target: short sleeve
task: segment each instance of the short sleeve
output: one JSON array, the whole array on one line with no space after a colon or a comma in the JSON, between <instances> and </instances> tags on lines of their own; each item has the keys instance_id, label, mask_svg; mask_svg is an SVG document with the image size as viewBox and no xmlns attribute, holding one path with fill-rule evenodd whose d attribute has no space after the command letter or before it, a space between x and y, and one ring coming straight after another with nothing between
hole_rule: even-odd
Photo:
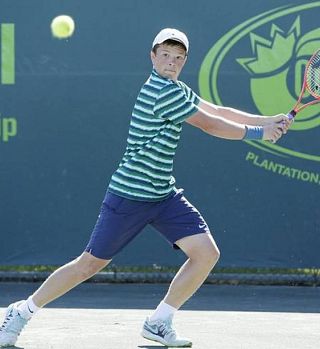
<instances>
[{"instance_id":1,"label":"short sleeve","mask_svg":"<svg viewBox=\"0 0 320 349\"><path fill-rule=\"evenodd\" d=\"M187 96L187 97L190 101L196 105L198 105L200 101L200 98L191 88L181 81L178 81L178 83L184 91Z\"/></svg>"},{"instance_id":2,"label":"short sleeve","mask_svg":"<svg viewBox=\"0 0 320 349\"><path fill-rule=\"evenodd\" d=\"M198 111L197 106L199 99L195 93L188 87L189 91L184 88L186 85L184 86L176 84L170 84L163 87L159 93L155 102L154 108L153 110L155 115L160 118L169 120L176 124L182 123L185 120Z\"/></svg>"}]
</instances>

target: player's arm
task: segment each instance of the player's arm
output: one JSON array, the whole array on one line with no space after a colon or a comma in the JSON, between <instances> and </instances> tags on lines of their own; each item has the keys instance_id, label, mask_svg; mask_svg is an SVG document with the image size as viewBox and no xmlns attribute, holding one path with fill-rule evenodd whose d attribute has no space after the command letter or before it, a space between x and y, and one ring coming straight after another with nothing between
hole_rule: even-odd
<instances>
[{"instance_id":1,"label":"player's arm","mask_svg":"<svg viewBox=\"0 0 320 349\"><path fill-rule=\"evenodd\" d=\"M208 102L199 97L200 101L198 105L200 109L207 112L211 114L218 115L228 120L233 121L240 124L251 125L258 125L263 126L268 124L271 122L284 122L286 125L289 121L286 115L282 114L270 116L265 116L252 114L229 107L219 106Z\"/></svg>"},{"instance_id":2,"label":"player's arm","mask_svg":"<svg viewBox=\"0 0 320 349\"><path fill-rule=\"evenodd\" d=\"M275 142L281 137L284 127L282 123L270 122L266 125L262 126L250 126L250 124L245 124L234 121L224 117L215 113L209 112L201 108L202 105L200 101L197 107L197 111L185 121L211 135L231 140L252 139L259 139L268 140Z\"/></svg>"}]
</instances>

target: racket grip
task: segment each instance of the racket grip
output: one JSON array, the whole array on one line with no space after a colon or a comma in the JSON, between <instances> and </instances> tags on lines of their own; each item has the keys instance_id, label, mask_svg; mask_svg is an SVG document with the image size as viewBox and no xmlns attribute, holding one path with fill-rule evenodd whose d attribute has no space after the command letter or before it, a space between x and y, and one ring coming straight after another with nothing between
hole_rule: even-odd
<instances>
[{"instance_id":1,"label":"racket grip","mask_svg":"<svg viewBox=\"0 0 320 349\"><path fill-rule=\"evenodd\" d=\"M291 111L287 114L287 115L289 119L290 120L291 120L296 116L296 112L297 111L293 110Z\"/></svg>"}]
</instances>

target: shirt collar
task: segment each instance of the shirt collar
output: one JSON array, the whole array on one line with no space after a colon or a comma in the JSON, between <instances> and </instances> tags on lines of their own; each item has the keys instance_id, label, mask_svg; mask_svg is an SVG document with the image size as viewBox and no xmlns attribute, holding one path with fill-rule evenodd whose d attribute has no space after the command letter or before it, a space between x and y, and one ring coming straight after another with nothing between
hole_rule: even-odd
<instances>
[{"instance_id":1,"label":"shirt collar","mask_svg":"<svg viewBox=\"0 0 320 349\"><path fill-rule=\"evenodd\" d=\"M157 73L158 72L154 69L156 68L153 68L152 71L151 75L156 77L160 79L162 79L166 81L176 82L174 80L166 78Z\"/></svg>"}]
</instances>

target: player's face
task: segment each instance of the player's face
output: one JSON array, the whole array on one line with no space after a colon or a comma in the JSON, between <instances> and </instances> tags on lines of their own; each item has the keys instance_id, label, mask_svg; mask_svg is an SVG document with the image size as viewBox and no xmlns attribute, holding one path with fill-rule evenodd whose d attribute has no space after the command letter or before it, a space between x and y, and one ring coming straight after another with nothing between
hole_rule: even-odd
<instances>
[{"instance_id":1,"label":"player's face","mask_svg":"<svg viewBox=\"0 0 320 349\"><path fill-rule=\"evenodd\" d=\"M178 46L173 46L165 44L162 44L157 48L156 53L151 52L151 58L153 66L159 75L166 78L176 81L186 61L186 53L184 49Z\"/></svg>"}]
</instances>

